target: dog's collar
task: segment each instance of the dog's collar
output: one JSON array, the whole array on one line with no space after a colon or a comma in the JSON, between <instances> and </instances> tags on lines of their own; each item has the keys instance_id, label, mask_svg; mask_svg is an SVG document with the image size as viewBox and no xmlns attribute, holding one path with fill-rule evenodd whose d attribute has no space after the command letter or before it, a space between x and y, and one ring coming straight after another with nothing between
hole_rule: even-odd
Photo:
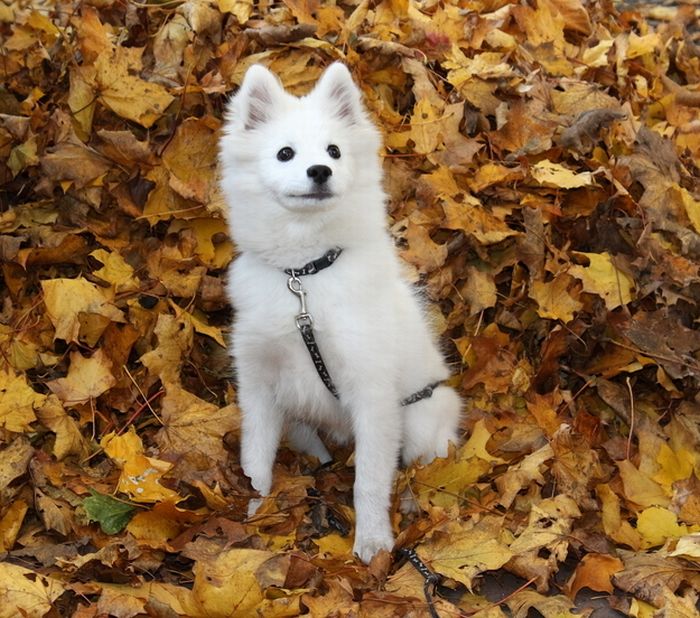
<instances>
[{"instance_id":1,"label":"dog's collar","mask_svg":"<svg viewBox=\"0 0 700 618\"><path fill-rule=\"evenodd\" d=\"M329 250L321 257L309 262L300 268L290 268L283 270L287 275L295 277L314 274L332 265L340 255L342 252L342 248L336 247Z\"/></svg>"}]
</instances>

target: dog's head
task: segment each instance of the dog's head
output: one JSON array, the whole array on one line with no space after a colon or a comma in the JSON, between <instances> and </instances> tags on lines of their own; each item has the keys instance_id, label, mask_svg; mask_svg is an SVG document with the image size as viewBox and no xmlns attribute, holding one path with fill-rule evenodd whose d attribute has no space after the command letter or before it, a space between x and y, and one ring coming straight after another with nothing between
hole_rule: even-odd
<instances>
[{"instance_id":1,"label":"dog's head","mask_svg":"<svg viewBox=\"0 0 700 618\"><path fill-rule=\"evenodd\" d=\"M273 196L275 202L287 210L300 213L329 210L337 206L350 189L356 189L358 184L375 179L364 178L368 162L377 169L376 156L379 145L379 135L364 111L360 94L346 66L335 62L325 71L313 90L306 96L298 98L285 92L276 76L261 65L254 65L247 71L240 89L230 102L220 156L225 167L245 166L248 172L239 181L247 186L239 187L249 194Z\"/></svg>"}]
</instances>

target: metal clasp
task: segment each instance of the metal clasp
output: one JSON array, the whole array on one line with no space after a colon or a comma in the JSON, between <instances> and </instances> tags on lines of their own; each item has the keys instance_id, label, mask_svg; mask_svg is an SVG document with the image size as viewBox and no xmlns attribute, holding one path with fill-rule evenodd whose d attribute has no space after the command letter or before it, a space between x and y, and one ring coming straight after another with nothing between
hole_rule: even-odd
<instances>
[{"instance_id":1,"label":"metal clasp","mask_svg":"<svg viewBox=\"0 0 700 618\"><path fill-rule=\"evenodd\" d=\"M314 323L311 314L307 312L306 299L306 292L303 288L302 282L293 270L287 282L288 289L295 295L297 296L300 302L300 312L295 317L295 322L300 331L303 326L310 326Z\"/></svg>"}]
</instances>

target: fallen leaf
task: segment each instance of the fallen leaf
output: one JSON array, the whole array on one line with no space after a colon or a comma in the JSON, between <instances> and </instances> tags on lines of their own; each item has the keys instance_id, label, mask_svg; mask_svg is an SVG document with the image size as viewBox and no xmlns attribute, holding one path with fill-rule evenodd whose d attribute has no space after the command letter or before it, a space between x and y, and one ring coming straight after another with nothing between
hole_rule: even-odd
<instances>
[{"instance_id":1,"label":"fallen leaf","mask_svg":"<svg viewBox=\"0 0 700 618\"><path fill-rule=\"evenodd\" d=\"M27 503L20 498L12 502L7 509L0 520L0 551L7 552L13 548L28 509Z\"/></svg>"},{"instance_id":2,"label":"fallen leaf","mask_svg":"<svg viewBox=\"0 0 700 618\"><path fill-rule=\"evenodd\" d=\"M47 314L55 328L55 338L78 342L81 329L80 314L92 314L101 316L110 321L125 322L124 314L112 304L106 296L94 285L84 278L75 279L57 279L45 280L41 282Z\"/></svg>"},{"instance_id":3,"label":"fallen leaf","mask_svg":"<svg viewBox=\"0 0 700 618\"><path fill-rule=\"evenodd\" d=\"M543 464L554 456L554 452L549 444L547 444L524 458L521 462L515 465L511 465L507 471L501 476L495 479L500 493L499 501L503 506L507 508L511 505L519 491L530 484L533 480L543 485L544 481L540 468Z\"/></svg>"},{"instance_id":4,"label":"fallen leaf","mask_svg":"<svg viewBox=\"0 0 700 618\"><path fill-rule=\"evenodd\" d=\"M577 173L567 168L560 164L545 159L531 166L530 171L531 176L539 183L546 186L567 189L589 186L593 184L593 178L591 172L585 172Z\"/></svg>"},{"instance_id":5,"label":"fallen leaf","mask_svg":"<svg viewBox=\"0 0 700 618\"><path fill-rule=\"evenodd\" d=\"M607 554L591 553L584 555L567 584L568 593L571 598L575 598L579 590L585 587L595 591L613 593L613 587L611 578L614 574L624 569L623 560Z\"/></svg>"},{"instance_id":6,"label":"fallen leaf","mask_svg":"<svg viewBox=\"0 0 700 618\"><path fill-rule=\"evenodd\" d=\"M192 593L198 604L202 613L213 618L243 615L252 611L262 611L267 616L296 616L299 612L299 597L305 590L284 590L286 571L289 565L288 557L279 556L271 552L250 549L237 548L224 551L208 559L198 559L193 569L195 578ZM276 595L266 598L266 592L271 585L278 591ZM269 577L269 567L278 569L273 578ZM284 562L280 566L280 557Z\"/></svg>"},{"instance_id":7,"label":"fallen leaf","mask_svg":"<svg viewBox=\"0 0 700 618\"><path fill-rule=\"evenodd\" d=\"M632 302L635 288L635 284L633 279L614 265L611 257L608 253L599 254L578 252L574 255L584 258L589 262L588 266L572 265L568 272L574 277L581 280L584 291L601 296L609 310Z\"/></svg>"},{"instance_id":8,"label":"fallen leaf","mask_svg":"<svg viewBox=\"0 0 700 618\"><path fill-rule=\"evenodd\" d=\"M60 400L70 405L84 403L99 396L111 388L116 382L111 370L112 363L101 348L90 357L85 357L76 351L71 354L68 374L65 378L61 378L48 382L47 386Z\"/></svg>"},{"instance_id":9,"label":"fallen leaf","mask_svg":"<svg viewBox=\"0 0 700 618\"><path fill-rule=\"evenodd\" d=\"M164 474L172 468L171 463L145 456L142 441L136 434L133 426L130 426L129 431L123 435L119 436L111 433L103 437L100 443L105 452L121 470L118 488L136 502L155 502L173 500L177 501L180 497L176 492L164 486L160 482Z\"/></svg>"},{"instance_id":10,"label":"fallen leaf","mask_svg":"<svg viewBox=\"0 0 700 618\"><path fill-rule=\"evenodd\" d=\"M23 567L5 562L0 564L0 594L5 601L0 607L0 618L14 618L19 611L24 616L32 618L40 618L48 613L52 609L54 601L63 594L65 588L60 581Z\"/></svg>"},{"instance_id":11,"label":"fallen leaf","mask_svg":"<svg viewBox=\"0 0 700 618\"><path fill-rule=\"evenodd\" d=\"M24 377L11 372L0 369L0 408L0 425L8 431L19 433L30 431L32 422L36 420L36 409L42 406L46 400L46 396L35 392L29 385Z\"/></svg>"},{"instance_id":12,"label":"fallen leaf","mask_svg":"<svg viewBox=\"0 0 700 618\"><path fill-rule=\"evenodd\" d=\"M60 460L71 454L82 456L87 455L88 445L81 433L79 425L64 409L58 398L54 395L49 395L42 407L36 410L37 420L57 435L53 447L53 455Z\"/></svg>"},{"instance_id":13,"label":"fallen leaf","mask_svg":"<svg viewBox=\"0 0 700 618\"><path fill-rule=\"evenodd\" d=\"M572 321L579 310L583 309L583 305L578 299L578 294L574 286L572 286L573 278L564 272L550 281L533 281L530 285L529 296L538 303L538 315L543 318L560 320L565 323Z\"/></svg>"},{"instance_id":14,"label":"fallen leaf","mask_svg":"<svg viewBox=\"0 0 700 618\"><path fill-rule=\"evenodd\" d=\"M513 555L507 544L500 540L501 527L500 518L493 516L486 516L480 522L469 525L465 522L453 521L449 522L435 531L427 541L416 548L419 557L435 571L462 583L470 590L472 587L474 578L482 572L497 569L504 565Z\"/></svg>"},{"instance_id":15,"label":"fallen leaf","mask_svg":"<svg viewBox=\"0 0 700 618\"><path fill-rule=\"evenodd\" d=\"M102 530L105 534L114 535L124 529L135 511L135 507L109 496L103 495L91 489L91 495L82 501L82 505L87 515L89 521L94 521L99 523Z\"/></svg>"}]
</instances>

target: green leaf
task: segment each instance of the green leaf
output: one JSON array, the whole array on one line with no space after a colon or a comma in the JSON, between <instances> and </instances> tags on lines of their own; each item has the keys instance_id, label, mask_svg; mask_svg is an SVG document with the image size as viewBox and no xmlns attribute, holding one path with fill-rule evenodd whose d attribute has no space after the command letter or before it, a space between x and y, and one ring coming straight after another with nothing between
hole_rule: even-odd
<instances>
[{"instance_id":1,"label":"green leaf","mask_svg":"<svg viewBox=\"0 0 700 618\"><path fill-rule=\"evenodd\" d=\"M119 532L127 525L136 508L110 496L101 494L91 489L91 496L83 500L83 506L88 516L89 520L99 522L101 529L107 534L115 534Z\"/></svg>"}]
</instances>

